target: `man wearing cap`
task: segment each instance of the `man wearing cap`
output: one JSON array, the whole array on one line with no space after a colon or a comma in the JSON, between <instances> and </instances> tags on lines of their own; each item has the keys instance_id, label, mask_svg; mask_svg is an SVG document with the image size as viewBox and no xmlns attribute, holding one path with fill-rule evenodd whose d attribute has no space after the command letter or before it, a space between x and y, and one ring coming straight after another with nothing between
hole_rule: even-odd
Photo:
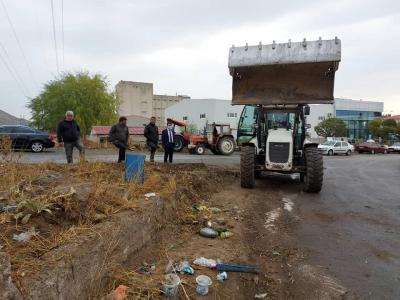
<instances>
[{"instance_id":1,"label":"man wearing cap","mask_svg":"<svg viewBox=\"0 0 400 300\"><path fill-rule=\"evenodd\" d=\"M75 119L74 118L74 113L71 111L67 111L65 114L65 119L58 124L57 131L57 140L59 144L64 146L67 160L67 163L73 163L73 148L75 147L79 150L80 154L80 160L83 161L84 159L84 146L80 142L80 128Z\"/></svg>"},{"instance_id":2,"label":"man wearing cap","mask_svg":"<svg viewBox=\"0 0 400 300\"><path fill-rule=\"evenodd\" d=\"M164 163L167 163L168 160L171 164L173 161L173 154L174 150L175 140L174 136L175 134L173 130L172 122L169 120L167 120L167 128L162 131L162 142L164 149Z\"/></svg>"}]
</instances>

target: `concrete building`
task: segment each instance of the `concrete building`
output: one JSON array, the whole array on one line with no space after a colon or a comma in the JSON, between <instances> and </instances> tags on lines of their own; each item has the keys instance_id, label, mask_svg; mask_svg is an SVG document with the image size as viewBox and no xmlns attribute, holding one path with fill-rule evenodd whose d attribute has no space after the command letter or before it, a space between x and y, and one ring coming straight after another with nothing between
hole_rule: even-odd
<instances>
[{"instance_id":1,"label":"concrete building","mask_svg":"<svg viewBox=\"0 0 400 300\"><path fill-rule=\"evenodd\" d=\"M336 117L341 119L346 123L347 129L347 137L350 139L368 139L370 135L368 129L368 122L378 117L382 116L384 106L384 102L358 100L335 98L334 104L327 104L311 105L310 116L307 117L307 123L311 125L311 129L309 131L312 138L319 138L315 132L314 127L323 120L330 117Z\"/></svg>"},{"instance_id":2,"label":"concrete building","mask_svg":"<svg viewBox=\"0 0 400 300\"><path fill-rule=\"evenodd\" d=\"M210 123L214 122L221 123L229 123L235 135L236 133L238 123L243 107L242 105L232 106L230 100L212 99L185 99L174 105L169 107L165 111L165 117L183 121L189 124L195 124L198 130L202 131L206 123Z\"/></svg>"},{"instance_id":3,"label":"concrete building","mask_svg":"<svg viewBox=\"0 0 400 300\"><path fill-rule=\"evenodd\" d=\"M144 117L146 123L151 116L156 116L158 124L163 125L165 120L164 112L166 108L184 99L190 99L190 96L178 95L174 96L164 95L154 95L153 90L153 83L136 82L128 81L120 81L116 86L116 92L118 97L121 102L118 112L120 116L126 116L128 120L128 124L131 126L137 126L142 123Z\"/></svg>"}]
</instances>

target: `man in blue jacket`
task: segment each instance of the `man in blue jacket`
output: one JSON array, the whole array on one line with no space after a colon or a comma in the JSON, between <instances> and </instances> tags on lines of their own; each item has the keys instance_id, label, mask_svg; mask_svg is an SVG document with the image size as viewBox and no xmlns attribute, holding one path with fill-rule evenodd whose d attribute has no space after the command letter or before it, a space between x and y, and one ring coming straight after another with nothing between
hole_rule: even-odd
<instances>
[{"instance_id":1,"label":"man in blue jacket","mask_svg":"<svg viewBox=\"0 0 400 300\"><path fill-rule=\"evenodd\" d=\"M79 150L80 154L80 160L83 161L84 159L84 146L80 142L80 128L74 118L74 113L71 111L67 111L65 115L65 119L58 124L57 133L57 140L60 145L64 145L67 161L67 163L73 163L73 148L75 147Z\"/></svg>"},{"instance_id":2,"label":"man in blue jacket","mask_svg":"<svg viewBox=\"0 0 400 300\"><path fill-rule=\"evenodd\" d=\"M168 163L167 162L168 159L171 164L173 161L173 156L175 140L173 128L171 121L167 121L167 128L162 131L162 142L164 149L164 163Z\"/></svg>"}]
</instances>

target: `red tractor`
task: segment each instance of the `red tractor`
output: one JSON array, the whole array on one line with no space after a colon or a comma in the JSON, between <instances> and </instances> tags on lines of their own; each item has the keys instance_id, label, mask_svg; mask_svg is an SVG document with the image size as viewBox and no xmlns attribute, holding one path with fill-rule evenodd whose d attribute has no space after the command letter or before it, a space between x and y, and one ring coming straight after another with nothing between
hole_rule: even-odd
<instances>
[{"instance_id":1,"label":"red tractor","mask_svg":"<svg viewBox=\"0 0 400 300\"><path fill-rule=\"evenodd\" d=\"M213 123L206 125L203 135L194 135L190 137L191 143L188 145L189 153L194 154L202 155L208 147L213 154L232 155L235 149L235 144L231 129L229 124L219 124Z\"/></svg>"}]
</instances>

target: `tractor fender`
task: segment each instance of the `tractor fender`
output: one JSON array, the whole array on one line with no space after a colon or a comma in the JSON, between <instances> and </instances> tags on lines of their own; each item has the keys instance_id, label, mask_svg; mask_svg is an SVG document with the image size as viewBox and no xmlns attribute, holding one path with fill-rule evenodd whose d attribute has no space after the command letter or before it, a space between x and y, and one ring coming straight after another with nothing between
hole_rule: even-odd
<instances>
[{"instance_id":1,"label":"tractor fender","mask_svg":"<svg viewBox=\"0 0 400 300\"><path fill-rule=\"evenodd\" d=\"M318 147L319 144L318 143L310 142L309 143L305 143L304 145L304 149L312 147Z\"/></svg>"}]
</instances>

